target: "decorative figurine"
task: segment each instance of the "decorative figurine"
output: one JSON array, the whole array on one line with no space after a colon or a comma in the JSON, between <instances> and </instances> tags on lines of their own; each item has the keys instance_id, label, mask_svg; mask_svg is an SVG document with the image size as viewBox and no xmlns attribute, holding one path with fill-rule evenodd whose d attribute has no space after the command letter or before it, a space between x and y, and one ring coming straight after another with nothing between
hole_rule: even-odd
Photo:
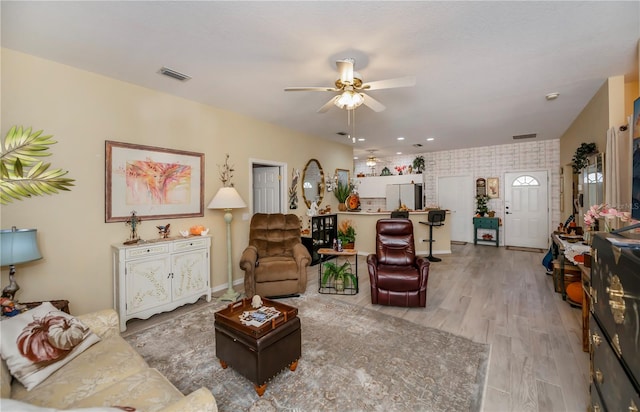
<instances>
[{"instance_id":1,"label":"decorative figurine","mask_svg":"<svg viewBox=\"0 0 640 412\"><path fill-rule=\"evenodd\" d=\"M307 211L307 215L310 216L316 216L318 213L318 206L316 201L312 201L309 210Z\"/></svg>"},{"instance_id":2,"label":"decorative figurine","mask_svg":"<svg viewBox=\"0 0 640 412\"><path fill-rule=\"evenodd\" d=\"M252 307L256 309L260 308L263 304L261 297L258 295L254 295L252 299Z\"/></svg>"},{"instance_id":3,"label":"decorative figurine","mask_svg":"<svg viewBox=\"0 0 640 412\"><path fill-rule=\"evenodd\" d=\"M136 215L136 211L131 211L131 217L124 223L131 227L131 231L130 236L128 240L124 242L124 245L137 243L140 240L137 231L137 226L141 224L141 219Z\"/></svg>"},{"instance_id":4,"label":"decorative figurine","mask_svg":"<svg viewBox=\"0 0 640 412\"><path fill-rule=\"evenodd\" d=\"M169 237L170 229L170 224L168 224L164 226L156 226L159 230L159 234L161 239L165 239Z\"/></svg>"}]
</instances>

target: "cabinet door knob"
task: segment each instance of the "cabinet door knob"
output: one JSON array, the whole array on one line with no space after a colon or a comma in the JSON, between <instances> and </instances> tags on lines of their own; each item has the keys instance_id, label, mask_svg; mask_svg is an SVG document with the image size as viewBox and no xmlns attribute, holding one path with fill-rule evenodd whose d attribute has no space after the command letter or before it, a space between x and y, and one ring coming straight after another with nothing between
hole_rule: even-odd
<instances>
[{"instance_id":1,"label":"cabinet door knob","mask_svg":"<svg viewBox=\"0 0 640 412\"><path fill-rule=\"evenodd\" d=\"M595 378L597 383L601 385L603 382L603 378L604 380L603 374L600 370L596 370L595 373Z\"/></svg>"}]
</instances>

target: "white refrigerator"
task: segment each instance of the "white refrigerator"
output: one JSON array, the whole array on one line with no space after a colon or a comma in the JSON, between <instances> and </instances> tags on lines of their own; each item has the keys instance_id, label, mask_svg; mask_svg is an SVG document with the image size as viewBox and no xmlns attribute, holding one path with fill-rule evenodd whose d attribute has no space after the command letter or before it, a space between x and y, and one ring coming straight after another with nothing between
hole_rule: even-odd
<instances>
[{"instance_id":1,"label":"white refrigerator","mask_svg":"<svg viewBox=\"0 0 640 412\"><path fill-rule=\"evenodd\" d=\"M386 210L391 211L396 210L402 206L400 205L404 205L411 210L422 210L423 207L422 184L390 184L386 186Z\"/></svg>"}]
</instances>

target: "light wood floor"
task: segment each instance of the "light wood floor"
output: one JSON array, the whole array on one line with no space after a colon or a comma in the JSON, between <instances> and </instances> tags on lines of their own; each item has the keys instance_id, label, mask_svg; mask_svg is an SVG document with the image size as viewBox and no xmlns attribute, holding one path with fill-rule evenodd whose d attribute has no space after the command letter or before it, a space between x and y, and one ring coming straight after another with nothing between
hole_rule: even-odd
<instances>
[{"instance_id":1,"label":"light wood floor","mask_svg":"<svg viewBox=\"0 0 640 412\"><path fill-rule=\"evenodd\" d=\"M589 358L582 350L581 313L579 309L572 308L554 292L551 276L547 276L541 262L543 254L469 244L465 245L452 245L452 254L439 256L444 261L431 264L428 287L426 308L397 308L371 305L368 273L364 256L359 257L359 269L360 293L353 296L330 296L358 305L367 307L423 325L441 329L479 342L491 344L491 349L483 408L484 412L503 411L526 412L587 411ZM148 320L133 320L128 323L127 334L158 320L192 309L193 304L167 314L157 315ZM317 294L318 284L318 266L308 268L308 287L306 293Z\"/></svg>"}]
</instances>

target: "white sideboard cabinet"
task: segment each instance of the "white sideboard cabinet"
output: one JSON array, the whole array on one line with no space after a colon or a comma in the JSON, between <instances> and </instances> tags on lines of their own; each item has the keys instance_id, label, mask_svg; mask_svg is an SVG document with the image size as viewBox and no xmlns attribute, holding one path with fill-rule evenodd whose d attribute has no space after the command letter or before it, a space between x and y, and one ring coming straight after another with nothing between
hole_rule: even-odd
<instances>
[{"instance_id":1,"label":"white sideboard cabinet","mask_svg":"<svg viewBox=\"0 0 640 412\"><path fill-rule=\"evenodd\" d=\"M172 310L187 303L194 303L202 296L206 297L207 301L211 301L210 274L210 257L211 235L185 238L164 239L131 245L112 244L114 288L114 305L120 317L120 330L125 332L127 320L134 318L146 319L155 314Z\"/></svg>"}]
</instances>

